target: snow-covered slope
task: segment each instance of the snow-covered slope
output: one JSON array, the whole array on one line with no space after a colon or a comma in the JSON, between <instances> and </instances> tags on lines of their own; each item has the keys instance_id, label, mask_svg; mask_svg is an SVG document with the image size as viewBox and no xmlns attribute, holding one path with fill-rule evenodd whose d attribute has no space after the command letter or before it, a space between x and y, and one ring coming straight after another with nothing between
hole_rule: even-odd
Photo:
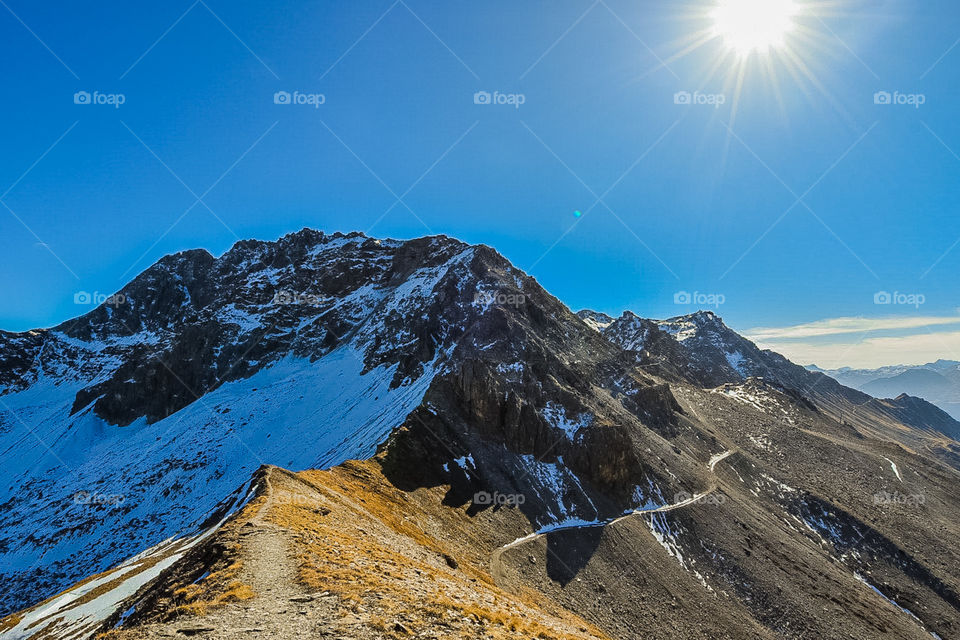
<instances>
[{"instance_id":1,"label":"snow-covered slope","mask_svg":"<svg viewBox=\"0 0 960 640\"><path fill-rule=\"evenodd\" d=\"M213 536L227 519L239 511L254 497L259 488L259 481L252 480L224 503L218 514L219 520L188 536L167 539L93 578L70 588L27 611L2 633L4 640L23 640L39 634L63 640L81 640L95 635L97 630L123 603L178 561L191 549ZM130 615L133 606L124 615Z\"/></svg>"},{"instance_id":2,"label":"snow-covered slope","mask_svg":"<svg viewBox=\"0 0 960 640\"><path fill-rule=\"evenodd\" d=\"M292 356L241 381L227 383L175 414L149 425L144 417L125 427L112 426L88 409L67 419L75 388L42 383L2 399L12 411L30 409L37 417L30 429L14 424L0 439L5 455L5 476L9 484L1 489L0 499L9 507L0 514L4 548L3 582L9 586L22 580L57 588L59 575L68 581L108 565L168 537L196 529L220 501L263 464L275 464L294 469L323 468L351 459L370 457L378 443L418 404L441 362L431 363L417 381L390 389L396 366L381 366L363 374L363 355L347 344L314 362Z\"/></svg>"},{"instance_id":3,"label":"snow-covered slope","mask_svg":"<svg viewBox=\"0 0 960 640\"><path fill-rule=\"evenodd\" d=\"M241 243L218 260L196 251L164 259L123 290L124 305L103 308L52 330L2 336L0 373L0 451L4 462L0 517L0 611L19 608L171 537L197 531L219 503L266 463L297 469L330 467L348 459L370 457L377 446L419 403L473 315L470 266L475 250L445 237L404 243L305 231L271 243Z\"/></svg>"}]
</instances>

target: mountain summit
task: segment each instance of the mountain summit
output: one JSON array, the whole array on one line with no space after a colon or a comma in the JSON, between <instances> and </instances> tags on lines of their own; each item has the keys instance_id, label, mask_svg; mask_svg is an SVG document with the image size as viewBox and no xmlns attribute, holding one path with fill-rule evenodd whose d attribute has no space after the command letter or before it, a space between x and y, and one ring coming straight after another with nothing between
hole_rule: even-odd
<instances>
[{"instance_id":1,"label":"mountain summit","mask_svg":"<svg viewBox=\"0 0 960 640\"><path fill-rule=\"evenodd\" d=\"M945 638L960 635L960 557L955 542L959 513L960 445L950 436L960 425L931 405L912 396L880 401L753 345L709 311L664 320L571 311L492 249L440 236L404 241L304 230L274 242L242 241L220 257L193 250L162 258L94 311L54 328L0 335L0 446L4 461L0 521L1 638L159 638L177 634L232 638L263 632L283 637L702 638Z\"/></svg>"}]
</instances>

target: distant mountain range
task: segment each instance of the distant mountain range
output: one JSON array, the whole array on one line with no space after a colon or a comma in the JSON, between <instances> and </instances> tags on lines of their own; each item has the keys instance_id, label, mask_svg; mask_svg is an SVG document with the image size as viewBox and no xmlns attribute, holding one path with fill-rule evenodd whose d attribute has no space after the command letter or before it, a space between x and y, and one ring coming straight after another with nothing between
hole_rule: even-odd
<instances>
[{"instance_id":1,"label":"distant mountain range","mask_svg":"<svg viewBox=\"0 0 960 640\"><path fill-rule=\"evenodd\" d=\"M904 394L922 398L938 406L956 419L960 419L960 361L941 360L923 365L910 366L906 365L889 366L876 369L855 369L847 367L828 371L811 364L808 369L828 375L842 384L864 392L877 398L891 398Z\"/></svg>"}]
</instances>

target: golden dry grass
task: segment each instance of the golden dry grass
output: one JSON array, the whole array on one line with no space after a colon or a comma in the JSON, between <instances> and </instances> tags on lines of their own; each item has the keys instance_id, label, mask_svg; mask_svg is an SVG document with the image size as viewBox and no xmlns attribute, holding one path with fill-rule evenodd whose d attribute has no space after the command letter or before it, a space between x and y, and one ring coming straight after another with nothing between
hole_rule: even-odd
<instances>
[{"instance_id":1,"label":"golden dry grass","mask_svg":"<svg viewBox=\"0 0 960 640\"><path fill-rule=\"evenodd\" d=\"M201 616L207 613L210 609L230 603L251 599L255 597L255 592L250 586L241 582L238 578L242 565L240 561L235 561L222 569L211 573L202 580L173 590L173 599L175 606L173 613L174 618L183 615Z\"/></svg>"},{"instance_id":2,"label":"golden dry grass","mask_svg":"<svg viewBox=\"0 0 960 640\"><path fill-rule=\"evenodd\" d=\"M491 549L481 548L466 535L473 524L462 511L440 505L441 494L415 495L402 492L385 480L375 462L350 462L328 471L309 471L287 477L273 476L274 492L283 492L285 499L275 501L266 518L292 533L297 555L299 580L311 590L325 590L337 595L341 604L350 612L373 611L370 624L386 637L397 638L443 628L455 630L469 619L472 631L462 637L473 638L479 625L486 637L509 639L573 640L583 638L606 638L605 633L556 605L548 606L537 593L510 594L496 587L486 568ZM405 632L394 631L394 620L402 619ZM457 570L450 567L445 560L448 556L457 559ZM442 539L427 532L443 530L446 536Z\"/></svg>"},{"instance_id":3,"label":"golden dry grass","mask_svg":"<svg viewBox=\"0 0 960 640\"><path fill-rule=\"evenodd\" d=\"M296 474L270 468L265 491L217 533L217 542L226 549L203 579L195 580L196 571L184 573L164 587L162 618L155 621L162 624L184 617L203 617L227 603L255 599L257 593L240 579L250 571L241 561L251 550L244 525L278 525L292 545L297 579L308 591L332 593L334 610L323 609L331 625L364 625L373 637L396 640L423 635L474 640L481 637L493 640L551 640L610 639L597 628L531 589L513 594L498 588L487 570L491 552L499 536L491 534L490 521L480 522L466 515L465 510L441 505L446 488L422 489L407 494L386 481L376 461L346 463L334 469ZM123 631L100 634L103 640L127 638L136 631Z\"/></svg>"},{"instance_id":4,"label":"golden dry grass","mask_svg":"<svg viewBox=\"0 0 960 640\"><path fill-rule=\"evenodd\" d=\"M22 619L22 615L19 613L14 613L0 619L0 633L8 630L16 626Z\"/></svg>"}]
</instances>

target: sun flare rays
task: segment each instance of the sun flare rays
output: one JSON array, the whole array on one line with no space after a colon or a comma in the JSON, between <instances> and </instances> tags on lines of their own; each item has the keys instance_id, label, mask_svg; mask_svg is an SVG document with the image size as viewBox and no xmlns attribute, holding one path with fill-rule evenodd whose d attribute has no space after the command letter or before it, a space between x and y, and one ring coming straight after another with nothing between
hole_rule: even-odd
<instances>
[{"instance_id":1,"label":"sun flare rays","mask_svg":"<svg viewBox=\"0 0 960 640\"><path fill-rule=\"evenodd\" d=\"M815 69L817 57L835 46L837 37L822 23L823 18L842 14L841 7L846 0L702 0L686 10L682 19L692 26L682 36L668 44L667 50L672 52L653 70L667 68L701 50L709 50L713 55L697 75L695 89L704 90L709 86L720 84L730 110L726 124L733 128L743 92L758 83L766 85L784 117L788 111L784 102L784 91L792 84L813 104L826 104L847 116L846 112L828 92Z\"/></svg>"},{"instance_id":2,"label":"sun flare rays","mask_svg":"<svg viewBox=\"0 0 960 640\"><path fill-rule=\"evenodd\" d=\"M799 12L799 6L795 0L721 0L711 13L714 34L739 55L746 56L755 53L765 53L771 49L784 46L786 37L796 26L795 18Z\"/></svg>"}]
</instances>

